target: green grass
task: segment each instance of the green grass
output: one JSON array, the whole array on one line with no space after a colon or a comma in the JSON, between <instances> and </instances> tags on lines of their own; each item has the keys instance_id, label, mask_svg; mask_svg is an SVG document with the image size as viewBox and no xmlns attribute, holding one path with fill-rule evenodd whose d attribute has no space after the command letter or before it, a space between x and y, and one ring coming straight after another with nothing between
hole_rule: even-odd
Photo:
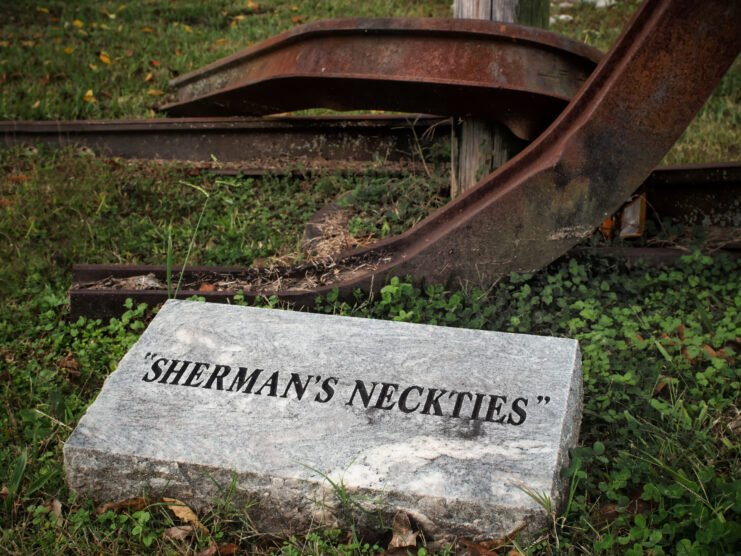
<instances>
[{"instance_id":1,"label":"green grass","mask_svg":"<svg viewBox=\"0 0 741 556\"><path fill-rule=\"evenodd\" d=\"M166 264L170 237L174 263L182 263L202 211L189 264L251 264L255 259L292 262L301 258L297 248L304 221L325 203L346 191L359 215L354 231L381 236L407 228L444 199L445 180L436 178L403 177L311 175L244 180L195 174L186 166L100 159L73 148L0 150L0 396L0 554L196 553L216 543L239 546L240 553L321 554L372 554L385 548L338 530L278 538L262 535L249 520L250 508L233 503L227 491L214 510L198 515L206 530L175 541L164 532L181 522L160 502L98 514L91 501L75 496L64 485L61 446L120 358L140 335L149 317L145 308L130 305L122 318L104 322L82 319L69 323L68 295L73 262ZM522 552L536 554L717 554L741 552L741 445L739 441L741 397L741 262L694 253L675 268L631 267L601 259L560 260L532 276L513 275L485 290L450 292L437 284L421 287L395 277L372 299L358 292L354 304L340 303L335 293L317 301L315 311L441 325L562 336L578 339L582 345L585 385L584 421L579 443L564 474L572 495L570 504L536 540L519 539ZM163 96L150 96L149 89L167 91L168 79L294 25L292 18L314 19L352 15L448 15L449 1L305 2L210 2L141 0L127 3L57 2L0 4L0 118L48 119L146 117ZM738 159L741 70L738 61L667 159L676 163ZM558 8L574 19L557 23L556 30L605 49L614 40L636 3L599 10L590 5ZM83 100L90 88L97 102Z\"/></svg>"}]
</instances>

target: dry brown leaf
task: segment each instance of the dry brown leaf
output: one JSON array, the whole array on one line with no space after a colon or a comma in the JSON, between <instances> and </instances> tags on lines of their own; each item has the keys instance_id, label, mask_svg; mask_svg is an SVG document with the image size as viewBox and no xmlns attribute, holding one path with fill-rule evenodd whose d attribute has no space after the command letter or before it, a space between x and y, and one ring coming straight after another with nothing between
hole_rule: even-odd
<instances>
[{"instance_id":1,"label":"dry brown leaf","mask_svg":"<svg viewBox=\"0 0 741 556\"><path fill-rule=\"evenodd\" d=\"M165 94L164 91L157 89L151 89L146 92L151 96L160 96Z\"/></svg>"},{"instance_id":2,"label":"dry brown leaf","mask_svg":"<svg viewBox=\"0 0 741 556\"><path fill-rule=\"evenodd\" d=\"M160 67L160 63L158 60L152 59L150 62L152 66L156 68Z\"/></svg>"},{"instance_id":3,"label":"dry brown leaf","mask_svg":"<svg viewBox=\"0 0 741 556\"><path fill-rule=\"evenodd\" d=\"M32 175L19 174L15 174L17 175L11 175L7 176L8 181L18 183L27 181L32 179Z\"/></svg>"},{"instance_id":4,"label":"dry brown leaf","mask_svg":"<svg viewBox=\"0 0 741 556\"><path fill-rule=\"evenodd\" d=\"M14 204L14 200L8 199L0 199L0 208L2 208L13 205Z\"/></svg>"},{"instance_id":5,"label":"dry brown leaf","mask_svg":"<svg viewBox=\"0 0 741 556\"><path fill-rule=\"evenodd\" d=\"M123 511L140 511L150 504L150 499L143 497L137 497L122 500L117 502L111 502L103 504L96 509L96 512L99 516L109 510L113 511L117 513Z\"/></svg>"},{"instance_id":6,"label":"dry brown leaf","mask_svg":"<svg viewBox=\"0 0 741 556\"><path fill-rule=\"evenodd\" d=\"M189 525L183 526L177 526L171 527L167 529L163 532L163 537L178 541L182 541L186 539L193 531L193 527Z\"/></svg>"},{"instance_id":7,"label":"dry brown leaf","mask_svg":"<svg viewBox=\"0 0 741 556\"><path fill-rule=\"evenodd\" d=\"M509 556L524 556L522 552L515 548L514 548L506 555Z\"/></svg>"},{"instance_id":8,"label":"dry brown leaf","mask_svg":"<svg viewBox=\"0 0 741 556\"><path fill-rule=\"evenodd\" d=\"M471 556L499 556L498 553L488 549L481 543L476 543L472 541L465 539L460 539L461 544L465 547L465 553Z\"/></svg>"},{"instance_id":9,"label":"dry brown leaf","mask_svg":"<svg viewBox=\"0 0 741 556\"><path fill-rule=\"evenodd\" d=\"M3 499L7 498L9 494L9 490L7 486L4 485L0 490L0 497L4 498Z\"/></svg>"},{"instance_id":10,"label":"dry brown leaf","mask_svg":"<svg viewBox=\"0 0 741 556\"><path fill-rule=\"evenodd\" d=\"M387 549L410 547L416 547L418 532L413 532L409 518L409 516L404 512L399 510L394 517L392 526L393 534L392 538Z\"/></svg>"},{"instance_id":11,"label":"dry brown leaf","mask_svg":"<svg viewBox=\"0 0 741 556\"><path fill-rule=\"evenodd\" d=\"M215 286L213 284L207 283L203 283L198 289L198 291L209 292L211 292L215 290Z\"/></svg>"},{"instance_id":12,"label":"dry brown leaf","mask_svg":"<svg viewBox=\"0 0 741 556\"><path fill-rule=\"evenodd\" d=\"M656 396L667 386L669 381L672 377L667 377L663 374L659 374L659 379L652 393L652 396Z\"/></svg>"},{"instance_id":13,"label":"dry brown leaf","mask_svg":"<svg viewBox=\"0 0 741 556\"><path fill-rule=\"evenodd\" d=\"M61 519L62 515L62 507L61 502L55 498L49 502L48 506L53 514L58 518Z\"/></svg>"},{"instance_id":14,"label":"dry brown leaf","mask_svg":"<svg viewBox=\"0 0 741 556\"><path fill-rule=\"evenodd\" d=\"M166 503L169 510L170 510L182 521L193 525L201 534L208 535L208 531L206 527L201 524L193 510L188 507L185 503L176 499L162 497L162 502Z\"/></svg>"},{"instance_id":15,"label":"dry brown leaf","mask_svg":"<svg viewBox=\"0 0 741 556\"><path fill-rule=\"evenodd\" d=\"M197 554L196 556L213 556L218 554L218 548L216 544L211 544L205 549Z\"/></svg>"},{"instance_id":16,"label":"dry brown leaf","mask_svg":"<svg viewBox=\"0 0 741 556\"><path fill-rule=\"evenodd\" d=\"M237 551L238 547L235 543L219 543L217 546L218 554L221 556L226 556L234 554Z\"/></svg>"}]
</instances>

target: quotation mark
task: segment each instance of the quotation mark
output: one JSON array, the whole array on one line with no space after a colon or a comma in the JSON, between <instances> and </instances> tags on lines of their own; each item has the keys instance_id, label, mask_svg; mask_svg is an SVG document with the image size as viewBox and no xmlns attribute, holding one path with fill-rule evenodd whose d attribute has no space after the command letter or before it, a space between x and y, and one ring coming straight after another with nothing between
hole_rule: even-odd
<instances>
[{"instance_id":1,"label":"quotation mark","mask_svg":"<svg viewBox=\"0 0 741 556\"><path fill-rule=\"evenodd\" d=\"M158 354L149 352L148 351L144 358L147 359L152 359L156 358Z\"/></svg>"},{"instance_id":2,"label":"quotation mark","mask_svg":"<svg viewBox=\"0 0 741 556\"><path fill-rule=\"evenodd\" d=\"M550 401L550 397L548 396L537 396L537 403L539 404L544 403L542 404L547 405Z\"/></svg>"}]
</instances>

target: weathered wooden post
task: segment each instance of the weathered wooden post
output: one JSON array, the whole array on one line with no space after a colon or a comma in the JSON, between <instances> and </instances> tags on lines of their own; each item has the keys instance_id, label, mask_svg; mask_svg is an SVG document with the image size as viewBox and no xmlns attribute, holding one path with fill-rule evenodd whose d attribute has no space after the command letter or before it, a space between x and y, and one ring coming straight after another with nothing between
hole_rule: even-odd
<instances>
[{"instance_id":1,"label":"weathered wooden post","mask_svg":"<svg viewBox=\"0 0 741 556\"><path fill-rule=\"evenodd\" d=\"M451 179L451 196L455 197L475 185L479 179L500 166L524 147L525 143L512 134L507 128L499 124L485 122L471 118L463 118L453 128ZM454 0L453 9L453 18L484 19L513 23L543 28L548 28L550 1L546 0Z\"/></svg>"}]
</instances>

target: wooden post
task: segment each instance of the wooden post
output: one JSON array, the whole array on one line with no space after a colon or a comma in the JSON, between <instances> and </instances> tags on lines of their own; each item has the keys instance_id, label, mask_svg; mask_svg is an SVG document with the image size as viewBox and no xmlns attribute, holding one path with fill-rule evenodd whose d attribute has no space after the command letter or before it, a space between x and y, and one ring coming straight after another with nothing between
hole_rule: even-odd
<instances>
[{"instance_id":1,"label":"wooden post","mask_svg":"<svg viewBox=\"0 0 741 556\"><path fill-rule=\"evenodd\" d=\"M481 178L500 166L524 148L526 143L515 136L503 125L463 117L453 128L453 134L451 160L451 197L455 197L475 185ZM526 25L535 27L548 28L550 0L454 0L453 9L453 18L485 19Z\"/></svg>"}]
</instances>

